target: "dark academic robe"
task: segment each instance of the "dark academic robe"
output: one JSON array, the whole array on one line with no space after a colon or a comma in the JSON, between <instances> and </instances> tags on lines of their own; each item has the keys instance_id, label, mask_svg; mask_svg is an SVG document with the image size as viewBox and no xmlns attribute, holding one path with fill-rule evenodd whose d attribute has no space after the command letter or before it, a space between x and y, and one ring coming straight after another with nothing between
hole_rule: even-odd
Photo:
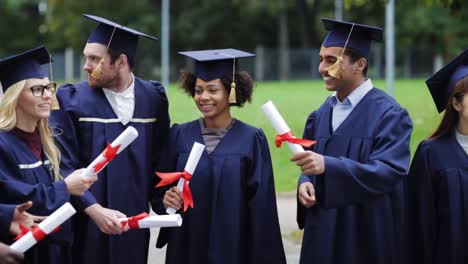
<instances>
[{"instance_id":1,"label":"dark academic robe","mask_svg":"<svg viewBox=\"0 0 468 264\"><path fill-rule=\"evenodd\" d=\"M166 264L192 264L196 263L209 264L270 263L268 264L285 263L285 257L281 237L278 218L271 160L267 141L262 130L255 128L240 121L236 120L212 153L208 154L205 150L190 182L190 187L194 202L194 208L187 210L183 215L183 223L181 227L161 229L157 246L162 247L167 243ZM184 124L174 126L171 130L167 163L165 165L173 171L183 171L194 142L204 143L199 122L195 120ZM160 200L158 208L162 208ZM165 209L158 212L164 213Z\"/></svg>"},{"instance_id":2,"label":"dark academic robe","mask_svg":"<svg viewBox=\"0 0 468 264\"><path fill-rule=\"evenodd\" d=\"M373 87L365 96L337 129L332 133L331 126L332 109L328 100L316 111L310 114L305 125L304 138L318 140L312 150L325 156L325 171L323 175L301 175L299 184L309 181L315 185L317 204L307 209L298 203L298 212L297 219L299 227L304 229L300 263L311 263L330 264L334 263L361 264L394 264L401 263L404 258L403 247L404 225L404 186L403 181L407 172L410 156L409 144L412 124L406 110L400 106L389 95Z\"/></svg>"},{"instance_id":3,"label":"dark academic robe","mask_svg":"<svg viewBox=\"0 0 468 264\"><path fill-rule=\"evenodd\" d=\"M104 207L117 210L129 216L135 215L149 211L150 193L155 184L156 178L154 174L156 162L159 158L161 147L166 141L169 129L168 101L163 87L160 83L144 81L135 77L135 107L133 116L130 122L124 126L119 120L101 88L94 89L89 87L87 82L81 82L75 85L67 84L59 89L57 95L61 110L52 112L50 123L58 134L57 139L61 146L63 170L68 171L88 166L106 147L110 143L129 126L134 126L140 135L126 149L116 156L98 176L98 180L81 199L75 199L74 204L80 211L97 202ZM107 235L101 232L92 219L83 212L79 212L76 217L74 249L73 256L74 263L147 264L149 229L132 230L121 235Z\"/></svg>"},{"instance_id":4,"label":"dark academic robe","mask_svg":"<svg viewBox=\"0 0 468 264\"><path fill-rule=\"evenodd\" d=\"M468 263L468 157L457 141L453 132L448 135L435 139L423 141L419 146L414 156L408 178L409 224L409 247L410 263L441 264L461 264Z\"/></svg>"},{"instance_id":5,"label":"dark academic robe","mask_svg":"<svg viewBox=\"0 0 468 264\"><path fill-rule=\"evenodd\" d=\"M6 204L0 204L0 241L6 241L10 236L9 237L10 230L10 226L13 219L14 212L16 205Z\"/></svg>"},{"instance_id":6,"label":"dark academic robe","mask_svg":"<svg viewBox=\"0 0 468 264\"><path fill-rule=\"evenodd\" d=\"M12 132L0 132L0 203L9 204L19 204L29 201L33 201L33 206L28 212L33 214L46 216L51 214L65 203L70 201L70 197L64 180L54 181L54 174L50 169L50 164L47 158L41 161L36 158L24 141ZM25 253L26 263L49 263L54 264L71 263L71 253L72 237L71 222L69 220L62 224L58 232L49 235ZM5 241L10 244L13 241Z\"/></svg>"}]
</instances>

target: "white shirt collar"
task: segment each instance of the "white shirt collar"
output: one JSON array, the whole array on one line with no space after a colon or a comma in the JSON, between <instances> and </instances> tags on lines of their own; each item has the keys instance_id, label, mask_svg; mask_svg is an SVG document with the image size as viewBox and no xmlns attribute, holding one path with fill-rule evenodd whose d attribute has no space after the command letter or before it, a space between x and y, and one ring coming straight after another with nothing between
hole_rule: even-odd
<instances>
[{"instance_id":1,"label":"white shirt collar","mask_svg":"<svg viewBox=\"0 0 468 264\"><path fill-rule=\"evenodd\" d=\"M125 125L130 121L133 116L134 111L135 107L135 78L132 73L132 82L128 88L124 91L119 93L112 91L106 88L103 88L103 91L112 108L114 112L123 124Z\"/></svg>"},{"instance_id":2,"label":"white shirt collar","mask_svg":"<svg viewBox=\"0 0 468 264\"><path fill-rule=\"evenodd\" d=\"M373 87L373 85L371 79L369 78L349 94L342 102L338 99L337 93L335 90L331 96L329 101L332 107L333 107L337 104L351 104L352 107L355 107L362 99Z\"/></svg>"},{"instance_id":3,"label":"white shirt collar","mask_svg":"<svg viewBox=\"0 0 468 264\"><path fill-rule=\"evenodd\" d=\"M133 72L132 74L131 72L132 77L132 81L128 88L125 91L121 92L116 92L111 90L107 88L103 88L103 90L105 93L110 95L114 97L119 97L127 99L134 98L135 76L134 78Z\"/></svg>"},{"instance_id":4,"label":"white shirt collar","mask_svg":"<svg viewBox=\"0 0 468 264\"><path fill-rule=\"evenodd\" d=\"M455 129L456 133L456 138L460 144L460 145L464 146L468 146L468 135L464 135L460 133L456 130Z\"/></svg>"}]
</instances>

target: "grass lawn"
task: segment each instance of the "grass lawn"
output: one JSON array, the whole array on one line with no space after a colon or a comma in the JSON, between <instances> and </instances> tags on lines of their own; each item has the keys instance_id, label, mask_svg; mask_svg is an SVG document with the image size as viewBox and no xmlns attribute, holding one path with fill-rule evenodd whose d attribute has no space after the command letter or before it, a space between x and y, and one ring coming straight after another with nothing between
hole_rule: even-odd
<instances>
[{"instance_id":1,"label":"grass lawn","mask_svg":"<svg viewBox=\"0 0 468 264\"><path fill-rule=\"evenodd\" d=\"M286 82L258 82L255 88L252 103L248 103L242 108L233 108L232 113L234 117L252 125L263 129L268 139L274 167L276 190L280 192L290 192L295 190L298 176L300 172L296 165L290 162L289 159L292 155L286 145L279 149L274 146L275 131L262 112L260 106L271 99L296 136L301 136L306 118L310 112L318 108L330 93L326 91L322 81L288 81ZM398 102L408 110L413 121L414 129L411 141L411 150L413 154L419 142L430 134L436 127L440 119L432 100L423 80L397 80L395 84L396 92L395 96ZM171 123L181 123L193 120L201 116L192 99L177 89L175 85L171 85L169 89ZM373 85L386 91L386 84L384 80L376 80Z\"/></svg>"}]
</instances>

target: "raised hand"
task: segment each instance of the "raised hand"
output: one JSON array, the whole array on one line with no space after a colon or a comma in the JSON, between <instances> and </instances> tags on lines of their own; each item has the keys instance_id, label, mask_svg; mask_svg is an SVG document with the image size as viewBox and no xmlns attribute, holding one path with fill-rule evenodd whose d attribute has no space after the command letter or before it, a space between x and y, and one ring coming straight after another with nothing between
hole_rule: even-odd
<instances>
[{"instance_id":1,"label":"raised hand","mask_svg":"<svg viewBox=\"0 0 468 264\"><path fill-rule=\"evenodd\" d=\"M30 200L28 202L21 204L20 204L16 206L12 222L10 225L10 233L14 235L17 235L21 233L21 231L19 227L20 224L28 228L32 228L34 227L43 220L45 219L45 216L39 216L33 215L25 211L31 208L33 204Z\"/></svg>"}]
</instances>

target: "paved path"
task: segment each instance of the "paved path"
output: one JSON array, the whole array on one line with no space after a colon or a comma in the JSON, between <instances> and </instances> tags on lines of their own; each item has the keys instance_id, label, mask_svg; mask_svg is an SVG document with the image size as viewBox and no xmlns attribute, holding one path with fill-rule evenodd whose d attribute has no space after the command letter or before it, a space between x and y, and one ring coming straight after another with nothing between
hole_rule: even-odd
<instances>
[{"instance_id":1,"label":"paved path","mask_svg":"<svg viewBox=\"0 0 468 264\"><path fill-rule=\"evenodd\" d=\"M277 201L280 225L283 238L283 242L286 254L287 262L289 264L294 264L299 263L300 249L300 241L299 234L296 222L296 204L295 193L282 193L277 195ZM164 264L165 254L165 248L161 249L156 249L155 246L157 235L160 229L151 229L151 239L150 243L148 264Z\"/></svg>"}]
</instances>

